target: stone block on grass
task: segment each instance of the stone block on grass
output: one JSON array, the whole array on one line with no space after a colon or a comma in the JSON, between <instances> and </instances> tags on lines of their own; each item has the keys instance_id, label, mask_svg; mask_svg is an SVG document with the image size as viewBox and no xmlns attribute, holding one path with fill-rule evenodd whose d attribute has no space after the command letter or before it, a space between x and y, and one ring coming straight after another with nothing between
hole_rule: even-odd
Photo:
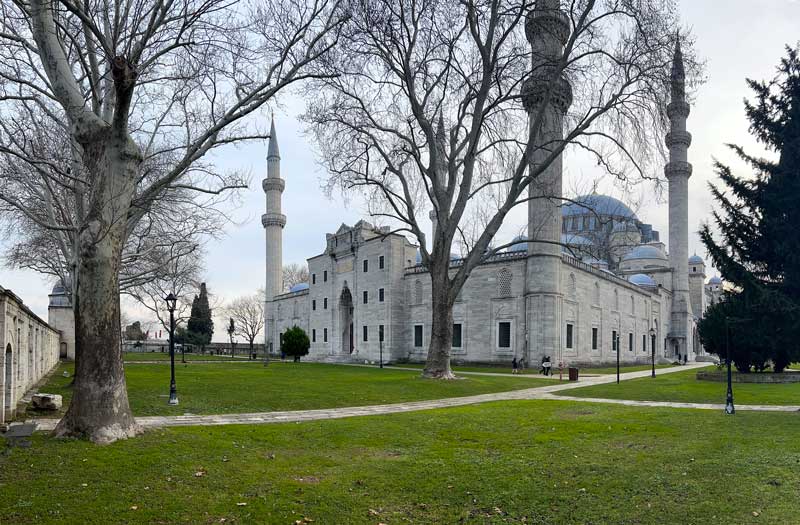
<instances>
[{"instance_id":1,"label":"stone block on grass","mask_svg":"<svg viewBox=\"0 0 800 525\"><path fill-rule=\"evenodd\" d=\"M40 410L45 410L52 411L59 410L62 406L62 396L60 395L43 393L38 393L33 395L31 399L33 408Z\"/></svg>"}]
</instances>

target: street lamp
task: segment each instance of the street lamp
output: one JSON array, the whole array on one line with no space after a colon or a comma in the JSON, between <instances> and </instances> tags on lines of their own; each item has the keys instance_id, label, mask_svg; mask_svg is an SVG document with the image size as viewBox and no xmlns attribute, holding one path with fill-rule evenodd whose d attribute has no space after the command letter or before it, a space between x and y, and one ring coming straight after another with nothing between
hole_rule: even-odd
<instances>
[{"instance_id":1,"label":"street lamp","mask_svg":"<svg viewBox=\"0 0 800 525\"><path fill-rule=\"evenodd\" d=\"M655 353L656 333L655 329L651 327L649 331L649 334L651 338L651 354L652 372L651 377L654 378L656 377L655 368Z\"/></svg>"},{"instance_id":2,"label":"street lamp","mask_svg":"<svg viewBox=\"0 0 800 525\"><path fill-rule=\"evenodd\" d=\"M174 360L174 349L175 327L174 313L176 306L177 298L171 291L165 299L170 316L170 342L169 340L170 352L171 378L170 383L169 405L178 405L179 402L176 388Z\"/></svg>"},{"instance_id":3,"label":"street lamp","mask_svg":"<svg viewBox=\"0 0 800 525\"><path fill-rule=\"evenodd\" d=\"M616 381L618 385L620 381L620 355L621 351L620 346L620 335L619 330L616 335ZM621 331L621 326L620 329Z\"/></svg>"},{"instance_id":4,"label":"street lamp","mask_svg":"<svg viewBox=\"0 0 800 525\"><path fill-rule=\"evenodd\" d=\"M735 414L735 410L733 398L732 385L731 355L730 352L729 329L729 317L725 316L726 340L726 351L727 373L727 389L726 396L725 413L729 415Z\"/></svg>"},{"instance_id":5,"label":"street lamp","mask_svg":"<svg viewBox=\"0 0 800 525\"><path fill-rule=\"evenodd\" d=\"M231 347L231 354L232 360L234 357L234 343L233 339L235 330L234 319L230 317L229 322L229 326L227 330L230 339Z\"/></svg>"}]
</instances>

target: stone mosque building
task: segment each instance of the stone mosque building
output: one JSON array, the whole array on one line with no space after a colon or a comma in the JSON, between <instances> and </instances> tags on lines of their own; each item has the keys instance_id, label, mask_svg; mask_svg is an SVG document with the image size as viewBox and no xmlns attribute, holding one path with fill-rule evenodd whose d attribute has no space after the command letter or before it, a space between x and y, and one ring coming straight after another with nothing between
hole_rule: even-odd
<instances>
[{"instance_id":1,"label":"stone mosque building","mask_svg":"<svg viewBox=\"0 0 800 525\"><path fill-rule=\"evenodd\" d=\"M669 254L654 227L640 221L630 207L609 196L593 194L565 201L548 198L529 199L528 228L541 242L528 242L520 238L508 249L491 257L473 271L455 304L451 358L459 362L509 363L515 356L536 364L545 356L564 365L613 362L648 362L653 351L658 360L695 359L703 354L695 328L709 301L718 302L723 287L718 277L706 283L705 265L701 257L688 255L688 180L693 169L686 156L692 139L685 126L690 109L685 96L685 76L680 44L676 46L671 74L671 100L667 108L671 128L665 139L670 152L665 171L669 184ZM286 185L280 174L280 155L273 121L267 154L267 178L263 180L267 209L261 220L266 232L266 346L278 353L284 331L295 325L304 328L312 342L308 359L326 361L423 361L427 355L431 321L430 276L420 262L417 247L402 236L361 221L352 226L342 224L335 232L327 234L323 252L308 258L310 282L294 286L288 293L282 293L282 230L287 220L281 211L281 197ZM527 21L527 35L536 57L561 53L570 28L557 2L538 2ZM569 83L564 78L546 108L549 127L541 133L541 144L563 138L562 119L573 99ZM560 160L549 165L530 195L561 195L562 169ZM523 85L523 101L529 114L539 110L545 88L534 76ZM543 146L537 153L544 158L548 153ZM461 262L455 257L451 263L456 268ZM546 24L549 31L536 30Z\"/></svg>"}]
</instances>

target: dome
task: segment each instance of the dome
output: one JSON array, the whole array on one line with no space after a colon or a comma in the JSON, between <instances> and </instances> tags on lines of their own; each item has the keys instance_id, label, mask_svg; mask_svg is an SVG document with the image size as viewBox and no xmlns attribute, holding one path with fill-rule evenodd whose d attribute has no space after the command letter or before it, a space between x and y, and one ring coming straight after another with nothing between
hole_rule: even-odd
<instances>
[{"instance_id":1,"label":"dome","mask_svg":"<svg viewBox=\"0 0 800 525\"><path fill-rule=\"evenodd\" d=\"M565 203L562 207L562 216L584 215L590 213L594 213L603 216L607 216L620 217L628 219L637 219L635 214L627 205L615 198L605 195L591 194L593 195L586 195L575 198L573 202Z\"/></svg>"},{"instance_id":2,"label":"dome","mask_svg":"<svg viewBox=\"0 0 800 525\"><path fill-rule=\"evenodd\" d=\"M298 283L291 287L290 288L289 293L297 292L310 289L309 288L309 284L307 283Z\"/></svg>"},{"instance_id":3,"label":"dome","mask_svg":"<svg viewBox=\"0 0 800 525\"><path fill-rule=\"evenodd\" d=\"M511 241L513 244L507 248L506 252L527 252L528 248L528 244L525 236L517 236Z\"/></svg>"},{"instance_id":4,"label":"dome","mask_svg":"<svg viewBox=\"0 0 800 525\"><path fill-rule=\"evenodd\" d=\"M645 274L634 274L629 277L628 281L635 285L643 287L657 287L657 283L649 276Z\"/></svg>"},{"instance_id":5,"label":"dome","mask_svg":"<svg viewBox=\"0 0 800 525\"><path fill-rule=\"evenodd\" d=\"M702 258L695 254L688 259L689 264L704 264L704 262Z\"/></svg>"},{"instance_id":6,"label":"dome","mask_svg":"<svg viewBox=\"0 0 800 525\"><path fill-rule=\"evenodd\" d=\"M639 245L623 256L622 260L625 261L637 259L651 259L668 260L667 256L657 247L649 245Z\"/></svg>"},{"instance_id":7,"label":"dome","mask_svg":"<svg viewBox=\"0 0 800 525\"><path fill-rule=\"evenodd\" d=\"M713 285L721 285L722 283L722 279L718 276L713 276L708 282L708 284Z\"/></svg>"},{"instance_id":8,"label":"dome","mask_svg":"<svg viewBox=\"0 0 800 525\"><path fill-rule=\"evenodd\" d=\"M71 293L72 284L70 279L68 277L66 281L59 279L53 287L50 295L62 295Z\"/></svg>"}]
</instances>

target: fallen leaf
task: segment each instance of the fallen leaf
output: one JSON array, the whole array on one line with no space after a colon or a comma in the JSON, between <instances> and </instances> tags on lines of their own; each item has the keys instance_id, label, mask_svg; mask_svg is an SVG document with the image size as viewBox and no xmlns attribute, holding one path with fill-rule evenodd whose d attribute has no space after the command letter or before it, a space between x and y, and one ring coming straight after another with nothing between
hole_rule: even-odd
<instances>
[{"instance_id":1,"label":"fallen leaf","mask_svg":"<svg viewBox=\"0 0 800 525\"><path fill-rule=\"evenodd\" d=\"M759 512L755 511L753 511L752 514L754 517L758 517L760 514Z\"/></svg>"}]
</instances>

